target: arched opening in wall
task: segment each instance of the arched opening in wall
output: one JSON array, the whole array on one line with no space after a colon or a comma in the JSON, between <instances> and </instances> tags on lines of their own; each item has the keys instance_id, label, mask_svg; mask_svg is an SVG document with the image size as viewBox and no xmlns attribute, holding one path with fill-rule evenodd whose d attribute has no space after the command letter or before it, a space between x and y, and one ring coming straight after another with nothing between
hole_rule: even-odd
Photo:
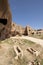
<instances>
[{"instance_id":1,"label":"arched opening in wall","mask_svg":"<svg viewBox=\"0 0 43 65\"><path fill-rule=\"evenodd\" d=\"M7 19L1 19L0 17L0 23L4 25L7 25Z\"/></svg>"}]
</instances>

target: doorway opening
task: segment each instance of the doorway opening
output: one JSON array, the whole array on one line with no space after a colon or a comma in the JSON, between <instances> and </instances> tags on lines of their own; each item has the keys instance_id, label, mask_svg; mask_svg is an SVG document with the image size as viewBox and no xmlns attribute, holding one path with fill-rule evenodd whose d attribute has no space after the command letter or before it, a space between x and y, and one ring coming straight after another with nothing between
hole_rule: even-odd
<instances>
[{"instance_id":1,"label":"doorway opening","mask_svg":"<svg viewBox=\"0 0 43 65\"><path fill-rule=\"evenodd\" d=\"M7 19L0 19L0 23L4 25L7 25Z\"/></svg>"}]
</instances>

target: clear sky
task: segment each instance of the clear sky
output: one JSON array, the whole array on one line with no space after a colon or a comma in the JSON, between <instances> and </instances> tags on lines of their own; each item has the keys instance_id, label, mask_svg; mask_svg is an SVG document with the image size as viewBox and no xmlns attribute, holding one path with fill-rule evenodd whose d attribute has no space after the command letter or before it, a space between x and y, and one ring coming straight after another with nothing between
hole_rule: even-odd
<instances>
[{"instance_id":1,"label":"clear sky","mask_svg":"<svg viewBox=\"0 0 43 65\"><path fill-rule=\"evenodd\" d=\"M23 26L29 25L30 26L35 29L37 29L42 28L43 30L43 0L9 0L11 10L12 14L12 18L13 22L14 22Z\"/></svg>"}]
</instances>

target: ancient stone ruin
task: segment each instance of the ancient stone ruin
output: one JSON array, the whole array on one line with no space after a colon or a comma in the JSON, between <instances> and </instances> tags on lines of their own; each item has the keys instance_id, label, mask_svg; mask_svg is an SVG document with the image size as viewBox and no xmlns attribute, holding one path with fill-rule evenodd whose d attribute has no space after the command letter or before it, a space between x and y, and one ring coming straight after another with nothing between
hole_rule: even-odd
<instances>
[{"instance_id":1,"label":"ancient stone ruin","mask_svg":"<svg viewBox=\"0 0 43 65\"><path fill-rule=\"evenodd\" d=\"M20 58L22 59L23 55L23 53L22 49L17 45L14 46L14 50L16 54L15 60L16 59L17 61L19 57Z\"/></svg>"},{"instance_id":2,"label":"ancient stone ruin","mask_svg":"<svg viewBox=\"0 0 43 65\"><path fill-rule=\"evenodd\" d=\"M4 39L10 36L9 35L9 34L11 30L11 26L12 18L9 5L8 2L8 0L0 0L0 39Z\"/></svg>"},{"instance_id":3,"label":"ancient stone ruin","mask_svg":"<svg viewBox=\"0 0 43 65\"><path fill-rule=\"evenodd\" d=\"M36 57L40 55L40 52L33 49L34 48L29 47L28 46L27 51L36 56Z\"/></svg>"}]
</instances>

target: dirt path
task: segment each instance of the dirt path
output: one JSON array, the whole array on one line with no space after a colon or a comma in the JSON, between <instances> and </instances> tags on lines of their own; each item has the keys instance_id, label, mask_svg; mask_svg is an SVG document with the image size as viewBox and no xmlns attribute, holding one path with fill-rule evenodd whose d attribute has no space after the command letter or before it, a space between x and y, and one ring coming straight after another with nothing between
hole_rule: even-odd
<instances>
[{"instance_id":1,"label":"dirt path","mask_svg":"<svg viewBox=\"0 0 43 65\"><path fill-rule=\"evenodd\" d=\"M43 40L31 37L26 36L22 36L20 37L12 37L10 38L22 39L26 39L34 42L41 45L43 48Z\"/></svg>"}]
</instances>

